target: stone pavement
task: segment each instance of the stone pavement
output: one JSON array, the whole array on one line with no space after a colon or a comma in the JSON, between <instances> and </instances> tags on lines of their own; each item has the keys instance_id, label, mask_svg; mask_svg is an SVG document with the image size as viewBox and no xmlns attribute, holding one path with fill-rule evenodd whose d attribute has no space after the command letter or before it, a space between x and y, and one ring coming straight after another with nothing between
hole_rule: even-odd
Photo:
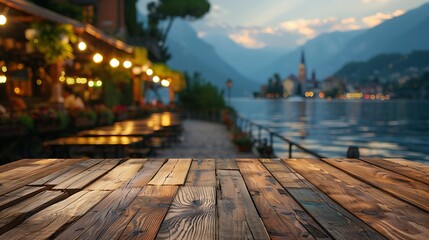
<instances>
[{"instance_id":1,"label":"stone pavement","mask_svg":"<svg viewBox=\"0 0 429 240\"><path fill-rule=\"evenodd\" d=\"M157 150L156 157L167 158L235 158L258 157L253 153L240 153L231 141L231 136L224 125L217 123L186 119L183 123L184 130L182 136L182 141L173 145L174 146L168 148Z\"/></svg>"}]
</instances>

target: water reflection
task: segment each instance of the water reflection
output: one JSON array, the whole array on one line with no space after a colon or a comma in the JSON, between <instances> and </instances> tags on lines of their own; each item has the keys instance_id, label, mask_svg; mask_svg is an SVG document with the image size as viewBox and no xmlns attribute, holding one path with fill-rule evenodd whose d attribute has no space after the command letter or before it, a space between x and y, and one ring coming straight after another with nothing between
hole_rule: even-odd
<instances>
[{"instance_id":1,"label":"water reflection","mask_svg":"<svg viewBox=\"0 0 429 240\"><path fill-rule=\"evenodd\" d=\"M233 99L233 105L241 115L250 118L256 122L269 127L284 136L304 145L320 154L331 157L345 157L348 146L353 145L361 147L361 157L396 157L429 163L429 113L428 108L429 102L420 101L312 101L290 102L286 100L256 99ZM287 157L288 146L276 144L277 153L284 152Z\"/></svg>"}]
</instances>

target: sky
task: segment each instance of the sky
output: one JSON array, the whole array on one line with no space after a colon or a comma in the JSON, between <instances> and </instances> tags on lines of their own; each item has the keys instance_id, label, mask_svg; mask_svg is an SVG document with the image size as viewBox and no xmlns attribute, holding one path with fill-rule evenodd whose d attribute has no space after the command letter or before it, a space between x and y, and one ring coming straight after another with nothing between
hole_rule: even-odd
<instances>
[{"instance_id":1,"label":"sky","mask_svg":"<svg viewBox=\"0 0 429 240\"><path fill-rule=\"evenodd\" d=\"M429 2L429 0L209 0L212 10L201 19L190 23L201 38L206 38L212 35L223 35L246 48L262 48L267 47L292 49L323 33L335 31L345 31L363 29L373 27L388 19L399 16L412 9ZM141 12L145 12L146 5L149 0L138 0L138 8Z\"/></svg>"}]
</instances>

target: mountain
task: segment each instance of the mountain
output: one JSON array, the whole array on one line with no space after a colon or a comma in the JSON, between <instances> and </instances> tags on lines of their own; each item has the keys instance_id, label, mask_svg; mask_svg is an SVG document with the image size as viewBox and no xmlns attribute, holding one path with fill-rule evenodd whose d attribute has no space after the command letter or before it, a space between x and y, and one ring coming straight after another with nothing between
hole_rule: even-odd
<instances>
[{"instance_id":1,"label":"mountain","mask_svg":"<svg viewBox=\"0 0 429 240\"><path fill-rule=\"evenodd\" d=\"M354 38L345 45L341 51L323 64L318 67L324 69L324 73L331 74L346 63L353 61L360 61L367 60L372 57L384 53L408 53L413 50L429 50L429 2L416 9L412 10L401 16L388 20L377 26L368 30Z\"/></svg>"},{"instance_id":2,"label":"mountain","mask_svg":"<svg viewBox=\"0 0 429 240\"><path fill-rule=\"evenodd\" d=\"M238 44L232 40L227 36L223 34L208 34L210 35L203 36L203 40L207 42L212 45L220 56L228 63L240 72L240 73L253 80L257 80L253 71L255 69L259 69L261 65L265 65L273 60L278 58L286 51L289 49L282 49L266 47L257 49L246 48Z\"/></svg>"},{"instance_id":3,"label":"mountain","mask_svg":"<svg viewBox=\"0 0 429 240\"><path fill-rule=\"evenodd\" d=\"M429 73L429 51L414 51L408 54L383 54L375 56L367 61L359 62L354 62L347 64L334 74L334 76L346 79L350 81L362 81L374 79L376 78L382 82L385 82L397 80L403 77L408 77L412 76L417 77L423 74L423 72L428 71Z\"/></svg>"},{"instance_id":4,"label":"mountain","mask_svg":"<svg viewBox=\"0 0 429 240\"><path fill-rule=\"evenodd\" d=\"M240 96L247 95L251 95L252 92L257 91L259 87L257 83L245 77L223 60L212 46L200 39L194 29L186 21L180 20L176 20L172 28L167 41L168 48L173 57L169 60L168 64L171 68L192 73L197 71L203 74L203 77L221 89L225 88L227 79L232 79L233 81L232 95Z\"/></svg>"},{"instance_id":5,"label":"mountain","mask_svg":"<svg viewBox=\"0 0 429 240\"><path fill-rule=\"evenodd\" d=\"M260 69L259 69L253 73L264 82L275 73L278 73L282 76L286 76L290 74L297 74L298 66L300 62L302 50L305 50L306 62L308 71L316 70L319 75L320 70L316 67L324 63L333 56L339 53L344 46L353 38L362 33L359 29L358 31L340 32L335 32L322 34L315 38L309 41L304 45L284 55Z\"/></svg>"},{"instance_id":6,"label":"mountain","mask_svg":"<svg viewBox=\"0 0 429 240\"><path fill-rule=\"evenodd\" d=\"M319 80L331 75L347 63L354 61L362 61L367 60L379 54L388 53L408 53L414 50L428 50L429 48L429 10L429 2L418 8L412 10L401 16L388 20L377 26L371 29L348 32L334 32L321 35L309 41L301 47L285 55L263 68L258 70L258 77L266 79L274 73L277 72L284 76L297 73L301 50L305 49L308 71L316 70Z\"/></svg>"}]
</instances>

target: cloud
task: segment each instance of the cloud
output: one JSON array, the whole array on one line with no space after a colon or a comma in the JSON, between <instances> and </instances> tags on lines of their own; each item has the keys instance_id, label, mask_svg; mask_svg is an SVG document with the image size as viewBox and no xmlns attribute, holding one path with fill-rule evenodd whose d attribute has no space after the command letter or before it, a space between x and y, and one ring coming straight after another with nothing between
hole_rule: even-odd
<instances>
[{"instance_id":1,"label":"cloud","mask_svg":"<svg viewBox=\"0 0 429 240\"><path fill-rule=\"evenodd\" d=\"M371 27L378 25L384 21L392 18L397 17L405 13L405 11L403 10L397 10L391 13L382 13L380 12L373 15L362 18L362 21L366 26Z\"/></svg>"},{"instance_id":2,"label":"cloud","mask_svg":"<svg viewBox=\"0 0 429 240\"><path fill-rule=\"evenodd\" d=\"M241 31L234 33L229 34L229 37L234 41L239 44L248 48L262 48L266 46L266 44L257 40L254 36L255 34L259 34L259 31L251 30L241 30Z\"/></svg>"},{"instance_id":3,"label":"cloud","mask_svg":"<svg viewBox=\"0 0 429 240\"><path fill-rule=\"evenodd\" d=\"M320 34L335 31L347 31L363 29L376 26L384 21L404 14L404 10L400 9L393 12L385 13L381 12L360 18L352 17L341 18L333 17L322 18L300 19L292 20L283 22L276 26L263 27L249 26L242 26L234 27L225 22L206 21L204 31L197 33L201 38L211 34L221 34L226 32L230 39L243 46L249 48L262 48L266 46L293 48L304 43Z\"/></svg>"}]
</instances>

